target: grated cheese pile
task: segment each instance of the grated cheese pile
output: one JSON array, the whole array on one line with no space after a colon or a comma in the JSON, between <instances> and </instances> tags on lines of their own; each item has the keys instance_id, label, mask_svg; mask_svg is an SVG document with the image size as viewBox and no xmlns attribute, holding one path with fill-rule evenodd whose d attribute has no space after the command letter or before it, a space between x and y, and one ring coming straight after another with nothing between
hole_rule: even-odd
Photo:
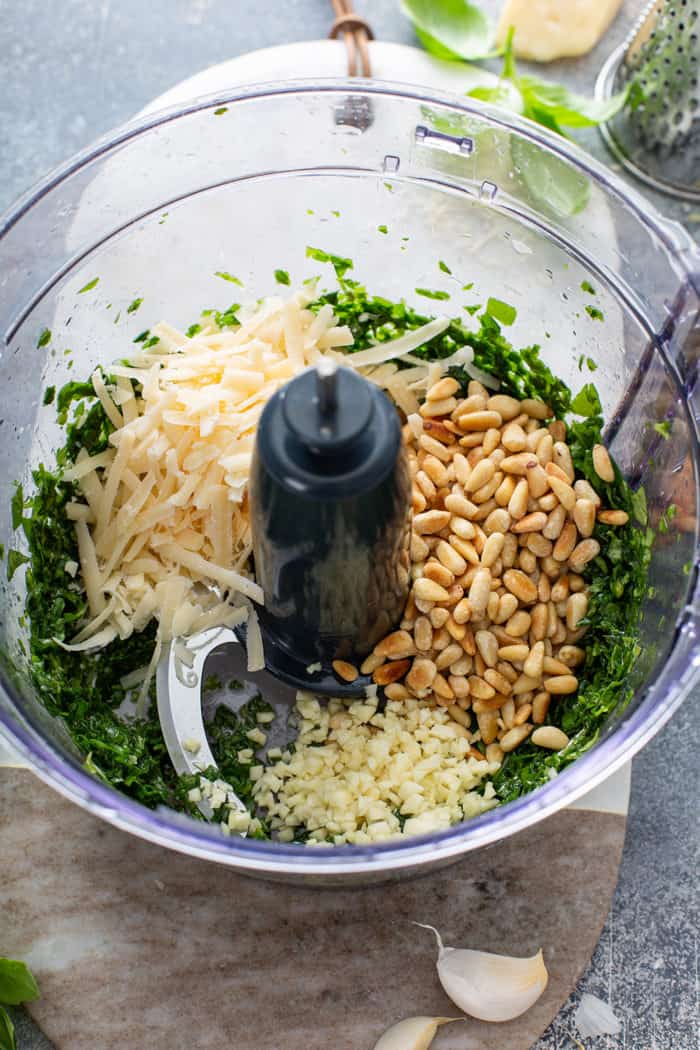
<instances>
[{"instance_id":1,"label":"grated cheese pile","mask_svg":"<svg viewBox=\"0 0 700 1050\"><path fill-rule=\"evenodd\" d=\"M280 841L293 841L296 828L309 829L309 844L360 844L447 829L455 823L493 808L498 803L491 782L486 783L483 795L474 790L485 778L498 771L499 763L489 763L471 745L471 733L453 721L444 708L429 706L419 700L389 701L381 714L376 696L350 703L332 699L322 706L311 694L298 693L296 709L300 724L293 754L288 751L271 765L251 768L256 805L267 811L267 818Z\"/></svg>"},{"instance_id":2,"label":"grated cheese pile","mask_svg":"<svg viewBox=\"0 0 700 1050\"><path fill-rule=\"evenodd\" d=\"M261 602L263 593L246 571L252 545L245 497L256 424L267 400L276 389L327 351L353 342L349 329L337 326L330 306L315 314L307 308L316 290L308 286L288 299L268 298L241 315L241 325L222 331L210 322L191 338L162 322L152 330L159 342L111 368L109 385L99 370L92 375L93 388L115 428L107 450L91 457L83 449L63 478L77 483L86 501L69 503L66 511L75 522L81 570L91 617L68 648L80 651L98 648L143 628L153 616L159 621L158 642L152 665L158 660L162 643L218 625L234 625L254 616L250 602ZM262 667L261 651L252 660Z\"/></svg>"}]
</instances>

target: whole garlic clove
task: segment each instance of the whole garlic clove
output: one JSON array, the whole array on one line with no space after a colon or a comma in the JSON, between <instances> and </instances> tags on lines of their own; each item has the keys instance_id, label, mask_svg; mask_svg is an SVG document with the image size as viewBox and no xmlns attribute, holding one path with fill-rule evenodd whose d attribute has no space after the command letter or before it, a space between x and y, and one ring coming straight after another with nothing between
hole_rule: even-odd
<instances>
[{"instance_id":1,"label":"whole garlic clove","mask_svg":"<svg viewBox=\"0 0 700 1050\"><path fill-rule=\"evenodd\" d=\"M395 1024L385 1031L375 1045L374 1050L428 1050L440 1025L463 1019L425 1016L408 1017Z\"/></svg>"},{"instance_id":2,"label":"whole garlic clove","mask_svg":"<svg viewBox=\"0 0 700 1050\"><path fill-rule=\"evenodd\" d=\"M546 988L548 977L541 950L530 958L519 958L466 949L457 949L444 946L439 933L433 927L417 923L435 933L439 950L437 965L438 976L446 993L458 1007L471 1016L484 1021L505 1022L520 1016L538 1000Z\"/></svg>"}]
</instances>

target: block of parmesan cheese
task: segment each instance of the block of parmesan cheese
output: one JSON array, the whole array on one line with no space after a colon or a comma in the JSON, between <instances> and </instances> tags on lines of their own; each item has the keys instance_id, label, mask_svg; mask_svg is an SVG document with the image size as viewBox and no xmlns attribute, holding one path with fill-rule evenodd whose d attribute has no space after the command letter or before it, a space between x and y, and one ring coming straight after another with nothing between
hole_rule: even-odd
<instances>
[{"instance_id":1,"label":"block of parmesan cheese","mask_svg":"<svg viewBox=\"0 0 700 1050\"><path fill-rule=\"evenodd\" d=\"M497 31L497 45L503 45L510 27L514 28L514 48L516 56L539 62L547 62L555 59L586 54L597 44L619 10L622 0L506 0L499 21Z\"/></svg>"}]
</instances>

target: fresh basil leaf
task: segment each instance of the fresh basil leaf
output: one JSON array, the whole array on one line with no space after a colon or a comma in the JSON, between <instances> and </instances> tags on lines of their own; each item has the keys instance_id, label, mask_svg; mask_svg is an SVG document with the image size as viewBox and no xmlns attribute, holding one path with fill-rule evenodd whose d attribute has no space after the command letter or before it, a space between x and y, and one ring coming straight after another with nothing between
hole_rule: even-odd
<instances>
[{"instance_id":1,"label":"fresh basil leaf","mask_svg":"<svg viewBox=\"0 0 700 1050\"><path fill-rule=\"evenodd\" d=\"M517 314L517 310L513 306L498 299L490 297L487 301L486 308L486 313L505 326L509 326L515 321Z\"/></svg>"},{"instance_id":2,"label":"fresh basil leaf","mask_svg":"<svg viewBox=\"0 0 700 1050\"><path fill-rule=\"evenodd\" d=\"M478 86L467 92L467 96L489 103L502 106L509 109L513 108L512 104L513 96L511 91L505 85L501 84L493 87Z\"/></svg>"},{"instance_id":3,"label":"fresh basil leaf","mask_svg":"<svg viewBox=\"0 0 700 1050\"><path fill-rule=\"evenodd\" d=\"M0 1050L17 1050L14 1026L6 1010L0 1007Z\"/></svg>"},{"instance_id":4,"label":"fresh basil leaf","mask_svg":"<svg viewBox=\"0 0 700 1050\"><path fill-rule=\"evenodd\" d=\"M642 526L647 526L648 514L646 494L644 488L640 486L640 488L631 494L631 506L634 518Z\"/></svg>"},{"instance_id":5,"label":"fresh basil leaf","mask_svg":"<svg viewBox=\"0 0 700 1050\"><path fill-rule=\"evenodd\" d=\"M544 81L531 77L520 77L518 83L526 107L547 114L551 120L562 126L569 127L579 127L592 126L607 121L619 111L625 103L627 96L625 91L620 92L607 99L590 98L571 93L562 85Z\"/></svg>"},{"instance_id":6,"label":"fresh basil leaf","mask_svg":"<svg viewBox=\"0 0 700 1050\"><path fill-rule=\"evenodd\" d=\"M26 964L20 961L0 957L0 1003L7 1005L18 1005L24 1002L35 1000L39 998L40 994L36 981Z\"/></svg>"},{"instance_id":7,"label":"fresh basil leaf","mask_svg":"<svg viewBox=\"0 0 700 1050\"><path fill-rule=\"evenodd\" d=\"M571 403L571 411L577 415L585 417L597 416L601 414L602 408L599 395L597 389L593 383L588 383L580 390Z\"/></svg>"},{"instance_id":8,"label":"fresh basil leaf","mask_svg":"<svg viewBox=\"0 0 700 1050\"><path fill-rule=\"evenodd\" d=\"M14 549L9 549L7 555L7 577L8 581L11 581L14 575L19 568L30 561L29 557ZM2 996L0 994L0 1001L2 1000Z\"/></svg>"},{"instance_id":9,"label":"fresh basil leaf","mask_svg":"<svg viewBox=\"0 0 700 1050\"><path fill-rule=\"evenodd\" d=\"M491 23L480 9L466 0L402 0L402 10L412 21L418 35L427 50L443 58L460 58L470 60L485 57L491 52L493 35Z\"/></svg>"}]
</instances>

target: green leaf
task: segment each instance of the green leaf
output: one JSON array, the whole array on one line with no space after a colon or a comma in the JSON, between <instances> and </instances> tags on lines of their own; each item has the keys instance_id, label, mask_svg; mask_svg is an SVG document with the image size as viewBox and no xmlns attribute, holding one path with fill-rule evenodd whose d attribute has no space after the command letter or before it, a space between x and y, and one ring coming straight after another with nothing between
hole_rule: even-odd
<instances>
[{"instance_id":1,"label":"green leaf","mask_svg":"<svg viewBox=\"0 0 700 1050\"><path fill-rule=\"evenodd\" d=\"M225 271L216 271L214 275L228 282L233 283L237 285L242 287L243 285L240 279L233 275Z\"/></svg>"},{"instance_id":2,"label":"green leaf","mask_svg":"<svg viewBox=\"0 0 700 1050\"><path fill-rule=\"evenodd\" d=\"M26 555L14 549L9 549L7 556L7 577L8 581L11 581L16 571L24 564L28 563L31 560Z\"/></svg>"},{"instance_id":3,"label":"green leaf","mask_svg":"<svg viewBox=\"0 0 700 1050\"><path fill-rule=\"evenodd\" d=\"M24 498L22 485L16 482L14 492L11 501L11 507L12 527L14 531L21 526L24 512Z\"/></svg>"},{"instance_id":4,"label":"green leaf","mask_svg":"<svg viewBox=\"0 0 700 1050\"><path fill-rule=\"evenodd\" d=\"M513 99L512 93L506 86L502 85L491 87L484 86L482 87L478 86L467 92L467 96L489 103L503 106L509 109L513 108L511 104Z\"/></svg>"},{"instance_id":5,"label":"green leaf","mask_svg":"<svg viewBox=\"0 0 700 1050\"><path fill-rule=\"evenodd\" d=\"M386 224L381 224L377 226L378 233L379 232L383 234L386 235L388 234L388 228Z\"/></svg>"},{"instance_id":6,"label":"green leaf","mask_svg":"<svg viewBox=\"0 0 700 1050\"><path fill-rule=\"evenodd\" d=\"M130 314L134 313L140 308L144 298L140 297L133 300L127 308L127 313Z\"/></svg>"},{"instance_id":7,"label":"green leaf","mask_svg":"<svg viewBox=\"0 0 700 1050\"><path fill-rule=\"evenodd\" d=\"M580 285L581 289L585 292L592 295L597 295L596 291L593 285L587 280L583 280Z\"/></svg>"},{"instance_id":8,"label":"green leaf","mask_svg":"<svg viewBox=\"0 0 700 1050\"><path fill-rule=\"evenodd\" d=\"M486 313L505 326L509 326L515 321L517 314L517 310L513 306L495 298L490 297L487 301L486 308Z\"/></svg>"},{"instance_id":9,"label":"green leaf","mask_svg":"<svg viewBox=\"0 0 700 1050\"><path fill-rule=\"evenodd\" d=\"M275 279L277 283L284 285L289 286L291 282L289 273L287 271L280 269L276 269L274 272Z\"/></svg>"},{"instance_id":10,"label":"green leaf","mask_svg":"<svg viewBox=\"0 0 700 1050\"><path fill-rule=\"evenodd\" d=\"M547 116L556 126L573 127L593 126L608 120L620 110L626 101L627 94L623 91L604 101L574 94L562 85L529 77L519 77L518 86L523 96L525 108L538 111Z\"/></svg>"},{"instance_id":11,"label":"green leaf","mask_svg":"<svg viewBox=\"0 0 700 1050\"><path fill-rule=\"evenodd\" d=\"M96 287L99 282L100 278L99 277L95 277L85 285L78 291L78 294L83 294L91 290Z\"/></svg>"},{"instance_id":12,"label":"green leaf","mask_svg":"<svg viewBox=\"0 0 700 1050\"><path fill-rule=\"evenodd\" d=\"M13 1024L7 1012L4 1008L0 1007L0 1050L17 1050L17 1046L15 1038L15 1032Z\"/></svg>"},{"instance_id":13,"label":"green leaf","mask_svg":"<svg viewBox=\"0 0 700 1050\"><path fill-rule=\"evenodd\" d=\"M51 332L49 328L44 328L39 337L37 343L37 348L42 348L48 345L51 340Z\"/></svg>"},{"instance_id":14,"label":"green leaf","mask_svg":"<svg viewBox=\"0 0 700 1050\"><path fill-rule=\"evenodd\" d=\"M185 334L188 338L192 338L201 331L202 326L198 323L194 323L188 327Z\"/></svg>"},{"instance_id":15,"label":"green leaf","mask_svg":"<svg viewBox=\"0 0 700 1050\"><path fill-rule=\"evenodd\" d=\"M43 405L47 406L52 404L54 400L56 392L56 387L53 385L47 387L44 393L43 400Z\"/></svg>"},{"instance_id":16,"label":"green leaf","mask_svg":"<svg viewBox=\"0 0 700 1050\"><path fill-rule=\"evenodd\" d=\"M413 23L417 34L428 51L442 58L460 58L470 60L485 57L492 52L493 31L490 22L480 9L466 0L402 0L402 10Z\"/></svg>"},{"instance_id":17,"label":"green leaf","mask_svg":"<svg viewBox=\"0 0 700 1050\"><path fill-rule=\"evenodd\" d=\"M435 300L446 300L450 299L450 295L448 292L440 290L432 290L424 288L415 288L415 293L423 297Z\"/></svg>"},{"instance_id":18,"label":"green leaf","mask_svg":"<svg viewBox=\"0 0 700 1050\"><path fill-rule=\"evenodd\" d=\"M13 1006L38 999L40 995L38 986L30 970L23 962L0 957L0 1003Z\"/></svg>"},{"instance_id":19,"label":"green leaf","mask_svg":"<svg viewBox=\"0 0 700 1050\"><path fill-rule=\"evenodd\" d=\"M449 275L452 275L452 272L448 265L442 260L439 260L438 266L441 271Z\"/></svg>"},{"instance_id":20,"label":"green leaf","mask_svg":"<svg viewBox=\"0 0 700 1050\"><path fill-rule=\"evenodd\" d=\"M334 267L337 276L340 282L347 271L353 269L353 263L351 259L337 256L320 249L309 246L306 247L306 257L320 262L329 263Z\"/></svg>"},{"instance_id":21,"label":"green leaf","mask_svg":"<svg viewBox=\"0 0 700 1050\"><path fill-rule=\"evenodd\" d=\"M599 308L586 304L584 308L589 317L594 320L603 321L604 319L604 314Z\"/></svg>"},{"instance_id":22,"label":"green leaf","mask_svg":"<svg viewBox=\"0 0 700 1050\"><path fill-rule=\"evenodd\" d=\"M600 415L602 411L601 403L597 389L593 383L588 383L580 390L571 403L571 411L577 415L584 417L590 417Z\"/></svg>"},{"instance_id":23,"label":"green leaf","mask_svg":"<svg viewBox=\"0 0 700 1050\"><path fill-rule=\"evenodd\" d=\"M653 423L653 429L666 440L668 440L670 436L672 427L672 420L663 420L665 421Z\"/></svg>"},{"instance_id":24,"label":"green leaf","mask_svg":"<svg viewBox=\"0 0 700 1050\"><path fill-rule=\"evenodd\" d=\"M631 507L634 518L641 526L647 526L648 514L646 494L644 488L640 487L637 491L631 494Z\"/></svg>"},{"instance_id":25,"label":"green leaf","mask_svg":"<svg viewBox=\"0 0 700 1050\"><path fill-rule=\"evenodd\" d=\"M228 112L228 107L224 106L222 106L213 111L215 116L220 116Z\"/></svg>"}]
</instances>

